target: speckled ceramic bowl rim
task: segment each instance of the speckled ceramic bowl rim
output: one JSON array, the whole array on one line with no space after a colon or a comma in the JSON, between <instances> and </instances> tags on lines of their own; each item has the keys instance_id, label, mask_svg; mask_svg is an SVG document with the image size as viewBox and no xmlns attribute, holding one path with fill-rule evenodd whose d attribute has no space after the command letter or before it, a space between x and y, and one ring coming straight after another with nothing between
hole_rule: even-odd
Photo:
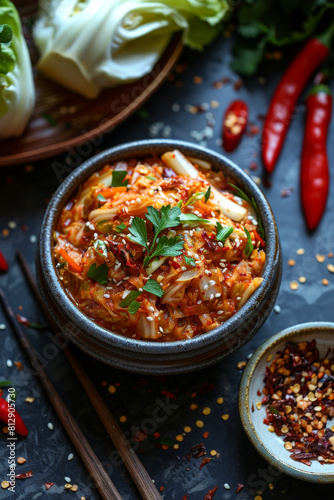
<instances>
[{"instance_id":1,"label":"speckled ceramic bowl rim","mask_svg":"<svg viewBox=\"0 0 334 500\"><path fill-rule=\"evenodd\" d=\"M104 342L114 343L120 348L134 352L140 350L145 353L154 354L162 353L171 354L180 349L184 352L189 352L216 342L221 336L225 337L231 334L242 317L249 317L257 307L257 303L263 296L267 287L271 286L270 281L273 277L273 269L277 263L277 258L279 251L279 243L276 222L270 206L264 195L252 179L240 168L224 156L192 143L176 140L154 139L125 143L106 150L87 160L65 179L54 194L47 208L42 225L39 247L40 261L44 267L43 272L46 285L57 304L76 324L94 338ZM189 156L205 160L211 163L220 165L225 172L236 180L239 187L252 195L256 202L261 215L266 236L266 261L263 273L264 280L243 307L232 317L214 330L184 341L177 341L169 343L161 343L131 339L105 329L86 316L70 301L57 276L52 254L53 233L59 213L59 207L63 208L80 184L86 180L93 172L99 169L108 162L119 161L123 158L138 157L151 153L158 153L177 148Z\"/></svg>"},{"instance_id":2,"label":"speckled ceramic bowl rim","mask_svg":"<svg viewBox=\"0 0 334 500\"><path fill-rule=\"evenodd\" d=\"M328 330L334 332L334 323L330 322L310 322L296 325L283 330L271 337L266 341L256 350L247 364L242 377L239 392L239 410L243 426L246 433L251 442L260 455L274 467L284 473L301 480L318 483L330 483L334 482L334 467L332 472L327 471L323 473L302 471L297 466L295 467L283 463L279 460L273 454L263 443L257 433L252 421L251 414L251 410L249 406L249 390L250 382L254 374L261 359L274 347L284 342L293 340L294 337L303 333L309 334L320 331Z\"/></svg>"}]
</instances>

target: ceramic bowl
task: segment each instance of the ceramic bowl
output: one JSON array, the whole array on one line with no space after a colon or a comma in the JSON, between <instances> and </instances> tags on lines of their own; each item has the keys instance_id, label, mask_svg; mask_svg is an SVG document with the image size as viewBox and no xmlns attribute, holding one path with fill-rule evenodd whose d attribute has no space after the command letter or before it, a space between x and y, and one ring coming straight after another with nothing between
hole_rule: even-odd
<instances>
[{"instance_id":1,"label":"ceramic bowl","mask_svg":"<svg viewBox=\"0 0 334 500\"><path fill-rule=\"evenodd\" d=\"M42 226L37 257L37 271L40 290L58 326L71 341L92 356L112 366L142 374L172 374L188 372L208 366L222 359L240 347L256 333L268 316L275 302L279 289L282 267L279 240L275 219L268 202L262 192L249 176L229 160L221 155L193 144L180 141L179 140L148 140L123 144L102 152L86 161L64 180L49 203ZM242 308L234 316L217 328L211 331L187 340L168 343L141 341L124 337L101 327L83 314L68 298L58 279L52 255L53 234L59 214L78 187L87 177L107 163L154 153L159 155L166 151L177 148L186 155L210 162L216 170L222 170L234 179L237 185L256 201L264 226L266 242L266 261L263 273L263 282Z\"/></svg>"},{"instance_id":2,"label":"ceramic bowl","mask_svg":"<svg viewBox=\"0 0 334 500\"><path fill-rule=\"evenodd\" d=\"M255 404L263 398L258 396L257 391L262 391L264 384L265 367L269 365L268 356L276 354L280 350L284 348L287 341L295 342L316 340L319 351L320 357L324 357L330 348L334 349L334 323L316 322L297 325L282 331L270 338L259 347L252 356L244 371L241 382L239 396L239 410L243 426L251 442L263 458L280 471L298 479L318 483L334 483L334 464L321 465L318 461L312 461L311 466L292 460L289 451L285 450L282 437L268 431L268 426L262 422L266 415L264 405L258 410ZM327 426L331 427L334 423L333 419L328 421Z\"/></svg>"}]
</instances>

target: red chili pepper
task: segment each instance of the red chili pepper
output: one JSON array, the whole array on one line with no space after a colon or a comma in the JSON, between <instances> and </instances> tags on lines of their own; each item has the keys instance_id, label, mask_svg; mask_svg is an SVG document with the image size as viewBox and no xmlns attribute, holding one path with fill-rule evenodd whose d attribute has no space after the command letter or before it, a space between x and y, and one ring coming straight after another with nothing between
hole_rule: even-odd
<instances>
[{"instance_id":1,"label":"red chili pepper","mask_svg":"<svg viewBox=\"0 0 334 500\"><path fill-rule=\"evenodd\" d=\"M50 489L54 484L53 482L46 482L45 485L46 490Z\"/></svg>"},{"instance_id":2,"label":"red chili pepper","mask_svg":"<svg viewBox=\"0 0 334 500\"><path fill-rule=\"evenodd\" d=\"M211 490L210 489L206 495L203 500L212 500L216 492L218 487L216 487Z\"/></svg>"},{"instance_id":3,"label":"red chili pepper","mask_svg":"<svg viewBox=\"0 0 334 500\"><path fill-rule=\"evenodd\" d=\"M233 151L237 146L239 144L241 137L245 130L247 124L248 112L248 108L245 102L240 100L235 100L237 101L233 101L227 109L224 116L223 123L223 146L226 151L229 152Z\"/></svg>"},{"instance_id":4,"label":"red chili pepper","mask_svg":"<svg viewBox=\"0 0 334 500\"><path fill-rule=\"evenodd\" d=\"M294 59L284 74L277 88L271 101L267 115L264 123L262 141L262 155L264 166L269 173L272 173L282 147L295 106L298 98L314 71L319 67L328 56L330 52L330 41L334 27L334 22L329 31L318 37L310 39L304 46Z\"/></svg>"},{"instance_id":5,"label":"red chili pepper","mask_svg":"<svg viewBox=\"0 0 334 500\"><path fill-rule=\"evenodd\" d=\"M326 142L332 110L332 96L329 87L325 85L318 85L313 87L306 100L307 112L301 163L301 195L302 205L307 225L310 230L314 230L319 223L325 209L329 186L329 167L326 149Z\"/></svg>"},{"instance_id":6,"label":"red chili pepper","mask_svg":"<svg viewBox=\"0 0 334 500\"><path fill-rule=\"evenodd\" d=\"M15 475L15 478L18 479L24 479L28 478L33 477L32 471L27 471L29 472L22 473Z\"/></svg>"},{"instance_id":7,"label":"red chili pepper","mask_svg":"<svg viewBox=\"0 0 334 500\"><path fill-rule=\"evenodd\" d=\"M0 397L0 420L5 423L9 427L15 427L15 432L20 435L24 437L28 435L28 431L22 419L16 410L12 411L12 410L8 411L12 407L4 398ZM12 420L16 420L13 423Z\"/></svg>"},{"instance_id":8,"label":"red chili pepper","mask_svg":"<svg viewBox=\"0 0 334 500\"><path fill-rule=\"evenodd\" d=\"M8 265L2 253L0 251L0 271L3 272L7 272L8 270Z\"/></svg>"}]
</instances>

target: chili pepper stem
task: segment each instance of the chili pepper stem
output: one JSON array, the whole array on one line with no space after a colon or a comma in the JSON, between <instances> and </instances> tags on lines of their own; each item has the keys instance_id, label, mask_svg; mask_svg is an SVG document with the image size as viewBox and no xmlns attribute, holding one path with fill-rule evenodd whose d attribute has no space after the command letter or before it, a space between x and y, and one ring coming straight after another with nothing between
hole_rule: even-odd
<instances>
[{"instance_id":1,"label":"chili pepper stem","mask_svg":"<svg viewBox=\"0 0 334 500\"><path fill-rule=\"evenodd\" d=\"M321 34L316 36L317 39L324 45L329 48L330 48L332 39L334 35L334 22L333 22L326 31Z\"/></svg>"}]
</instances>

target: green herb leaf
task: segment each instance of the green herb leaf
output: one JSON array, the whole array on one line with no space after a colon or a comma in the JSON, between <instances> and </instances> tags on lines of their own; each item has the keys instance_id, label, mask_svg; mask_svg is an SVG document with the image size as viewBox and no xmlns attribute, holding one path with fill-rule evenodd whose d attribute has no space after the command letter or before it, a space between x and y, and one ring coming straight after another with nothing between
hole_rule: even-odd
<instances>
[{"instance_id":1,"label":"green herb leaf","mask_svg":"<svg viewBox=\"0 0 334 500\"><path fill-rule=\"evenodd\" d=\"M127 186L129 182L128 180L124 180L127 174L127 171L115 170L113 170L112 173L111 187L116 187Z\"/></svg>"},{"instance_id":2,"label":"green herb leaf","mask_svg":"<svg viewBox=\"0 0 334 500\"><path fill-rule=\"evenodd\" d=\"M107 283L108 282L107 278L108 272L108 266L104 263L98 266L96 266L96 262L90 266L88 273L87 271L87 276L92 279L96 281L100 284L103 285Z\"/></svg>"},{"instance_id":3,"label":"green herb leaf","mask_svg":"<svg viewBox=\"0 0 334 500\"><path fill-rule=\"evenodd\" d=\"M188 258L190 257L185 256L185 260L186 264L191 266L196 267L196 264L194 259L192 258Z\"/></svg>"},{"instance_id":4,"label":"green herb leaf","mask_svg":"<svg viewBox=\"0 0 334 500\"><path fill-rule=\"evenodd\" d=\"M130 303L140 296L142 292L135 290L133 290L121 301L119 305L124 308L128 306L129 306Z\"/></svg>"},{"instance_id":5,"label":"green herb leaf","mask_svg":"<svg viewBox=\"0 0 334 500\"><path fill-rule=\"evenodd\" d=\"M264 238L264 230L260 213L256 203L254 197L250 199L248 195L245 192L235 185L231 183L228 184L233 187L236 191L236 195L240 198L245 200L246 201L251 205L255 212L257 217L258 225L258 232L263 240Z\"/></svg>"},{"instance_id":6,"label":"green herb leaf","mask_svg":"<svg viewBox=\"0 0 334 500\"><path fill-rule=\"evenodd\" d=\"M65 261L61 263L57 263L56 267L57 269L61 269L65 267L66 263L66 261Z\"/></svg>"},{"instance_id":7,"label":"green herb leaf","mask_svg":"<svg viewBox=\"0 0 334 500\"><path fill-rule=\"evenodd\" d=\"M147 232L146 225L144 220L138 217L134 217L133 221L132 219L131 225L128 228L131 234L129 237L130 240L142 246L146 249L147 249Z\"/></svg>"},{"instance_id":8,"label":"green herb leaf","mask_svg":"<svg viewBox=\"0 0 334 500\"><path fill-rule=\"evenodd\" d=\"M181 210L179 206L174 206L172 209L170 205L160 207L160 211L156 209L152 206L147 207L147 212L146 217L153 225L155 230L154 237L152 244L152 248L153 248L157 237L164 229L178 226L180 224L179 219L180 213L181 215Z\"/></svg>"},{"instance_id":9,"label":"green herb leaf","mask_svg":"<svg viewBox=\"0 0 334 500\"><path fill-rule=\"evenodd\" d=\"M165 237L167 236L162 236L159 240L155 250L152 254L150 258L158 256L176 256L181 255L184 245L184 241L179 236L175 236L170 238Z\"/></svg>"},{"instance_id":10,"label":"green herb leaf","mask_svg":"<svg viewBox=\"0 0 334 500\"><path fill-rule=\"evenodd\" d=\"M211 193L211 187L210 185L206 192L204 198L205 198L205 202L207 202L210 197Z\"/></svg>"},{"instance_id":11,"label":"green herb leaf","mask_svg":"<svg viewBox=\"0 0 334 500\"><path fill-rule=\"evenodd\" d=\"M216 239L224 244L228 236L233 232L234 228L230 226L227 226L223 227L218 221L216 227L217 228L217 232Z\"/></svg>"},{"instance_id":12,"label":"green herb leaf","mask_svg":"<svg viewBox=\"0 0 334 500\"><path fill-rule=\"evenodd\" d=\"M107 253L108 251L105 242L101 240L98 239L94 241L93 246L93 247L97 254L106 258L107 257Z\"/></svg>"},{"instance_id":13,"label":"green herb leaf","mask_svg":"<svg viewBox=\"0 0 334 500\"><path fill-rule=\"evenodd\" d=\"M8 380L3 380L5 381L0 381L0 387L4 387L11 386L14 384L12 382Z\"/></svg>"},{"instance_id":14,"label":"green herb leaf","mask_svg":"<svg viewBox=\"0 0 334 500\"><path fill-rule=\"evenodd\" d=\"M244 252L247 258L250 256L253 251L254 247L253 246L251 237L249 231L244 226L244 230L246 234L247 238L247 243L244 249Z\"/></svg>"},{"instance_id":15,"label":"green herb leaf","mask_svg":"<svg viewBox=\"0 0 334 500\"><path fill-rule=\"evenodd\" d=\"M107 200L103 195L99 194L98 193L97 198L100 202L106 202Z\"/></svg>"},{"instance_id":16,"label":"green herb leaf","mask_svg":"<svg viewBox=\"0 0 334 500\"><path fill-rule=\"evenodd\" d=\"M190 223L194 224L199 223L210 223L210 221L209 220L198 217L196 214L188 213L181 213L179 219L181 224Z\"/></svg>"},{"instance_id":17,"label":"green herb leaf","mask_svg":"<svg viewBox=\"0 0 334 500\"><path fill-rule=\"evenodd\" d=\"M148 175L145 177L153 181L156 181L157 180L154 176Z\"/></svg>"},{"instance_id":18,"label":"green herb leaf","mask_svg":"<svg viewBox=\"0 0 334 500\"><path fill-rule=\"evenodd\" d=\"M128 310L131 315L135 315L138 310L141 306L141 303L134 300L129 305Z\"/></svg>"},{"instance_id":19,"label":"green herb leaf","mask_svg":"<svg viewBox=\"0 0 334 500\"><path fill-rule=\"evenodd\" d=\"M119 233L123 232L127 227L124 223L121 223L115 227L115 231Z\"/></svg>"},{"instance_id":20,"label":"green herb leaf","mask_svg":"<svg viewBox=\"0 0 334 500\"><path fill-rule=\"evenodd\" d=\"M144 290L159 297L162 297L164 294L164 292L161 287L157 281L153 279L149 279L146 283L142 290Z\"/></svg>"}]
</instances>

